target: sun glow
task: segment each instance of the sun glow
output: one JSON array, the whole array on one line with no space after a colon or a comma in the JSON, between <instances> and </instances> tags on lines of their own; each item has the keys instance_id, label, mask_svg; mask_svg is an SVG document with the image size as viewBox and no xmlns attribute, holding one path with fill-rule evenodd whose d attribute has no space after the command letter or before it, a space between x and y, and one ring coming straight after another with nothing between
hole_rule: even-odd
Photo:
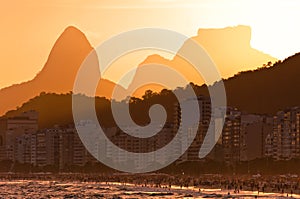
<instances>
[{"instance_id":1,"label":"sun glow","mask_svg":"<svg viewBox=\"0 0 300 199\"><path fill-rule=\"evenodd\" d=\"M84 32L93 46L97 46L101 42L118 33L142 27L154 27L170 29L182 33L189 37L195 36L199 28L220 28L239 25L249 25L252 30L251 46L278 59L283 59L300 51L300 27L298 23L300 16L300 1L294 0L264 0L230 0L226 1L220 0L157 0L153 1L147 0L105 0L101 1L95 0L88 1L72 0L62 1L58 0L46 1L21 1L17 4L13 1L7 1L0 7L0 23L1 27L0 40L0 88L32 79L43 67L55 41L65 28L70 25L74 25Z\"/></svg>"}]
</instances>

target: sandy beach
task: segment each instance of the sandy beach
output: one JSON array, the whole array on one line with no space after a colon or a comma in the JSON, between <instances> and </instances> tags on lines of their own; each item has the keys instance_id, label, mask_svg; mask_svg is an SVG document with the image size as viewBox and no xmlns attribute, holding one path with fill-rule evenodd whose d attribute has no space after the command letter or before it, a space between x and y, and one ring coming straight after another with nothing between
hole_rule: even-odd
<instances>
[{"instance_id":1,"label":"sandy beach","mask_svg":"<svg viewBox=\"0 0 300 199\"><path fill-rule=\"evenodd\" d=\"M0 198L109 198L113 199L118 198L204 198L300 198L298 186L299 178L295 176L239 176L239 177L215 175L205 175L197 177L185 176L174 176L163 174L155 174L133 175L121 173L116 173L108 175L90 174L53 174L49 173L25 174L2 173L0 176Z\"/></svg>"}]
</instances>

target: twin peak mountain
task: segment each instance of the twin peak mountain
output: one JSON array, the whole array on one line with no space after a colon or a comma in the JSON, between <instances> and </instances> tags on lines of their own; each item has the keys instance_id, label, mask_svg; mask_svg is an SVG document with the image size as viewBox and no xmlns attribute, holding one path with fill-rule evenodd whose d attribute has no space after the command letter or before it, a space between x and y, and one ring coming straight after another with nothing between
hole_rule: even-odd
<instances>
[{"instance_id":1,"label":"twin peak mountain","mask_svg":"<svg viewBox=\"0 0 300 199\"><path fill-rule=\"evenodd\" d=\"M67 27L55 43L42 70L31 80L26 82L7 87L0 90L0 115L4 114L6 111L14 109L30 99L38 95L42 92L53 93L67 93L72 91L75 79L78 71L82 63L85 59L93 50L93 48L83 33L75 27ZM250 44L251 36L251 29L246 26L239 26L220 29L200 29L197 36L191 38L202 45L209 54L220 70L222 76L227 77L239 71L261 66L269 61L275 62L277 60L270 56L252 48ZM202 84L203 80L189 65L188 63L176 54L172 60L168 60L158 55L151 55L144 60L139 66L132 81L132 85L143 77L139 75L139 68L146 64L152 63L165 65L174 69L184 76L189 82L193 82L197 84ZM96 95L110 98L115 87L118 87L120 91L126 93L125 89L111 81L102 78L97 89ZM142 93L147 89L156 89L150 85L148 88L145 87L138 92ZM180 50L184 50L185 46L184 43Z\"/></svg>"}]
</instances>

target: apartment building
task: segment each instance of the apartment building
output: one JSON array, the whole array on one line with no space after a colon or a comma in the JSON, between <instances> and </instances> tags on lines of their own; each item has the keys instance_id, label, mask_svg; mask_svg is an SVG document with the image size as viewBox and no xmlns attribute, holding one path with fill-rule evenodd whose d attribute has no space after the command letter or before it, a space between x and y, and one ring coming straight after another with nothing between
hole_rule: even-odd
<instances>
[{"instance_id":1,"label":"apartment building","mask_svg":"<svg viewBox=\"0 0 300 199\"><path fill-rule=\"evenodd\" d=\"M267 150L266 155L270 156L277 160L289 160L295 158L300 158L300 134L299 130L300 130L299 124L300 118L300 107L293 107L283 111L279 111L274 117L274 121L273 130L272 134L269 136L269 140L273 140L267 144L269 144L268 148L272 148L272 152L268 151Z\"/></svg>"},{"instance_id":2,"label":"apartment building","mask_svg":"<svg viewBox=\"0 0 300 199\"><path fill-rule=\"evenodd\" d=\"M29 153L30 140L34 138L32 135L36 133L38 129L38 113L35 111L29 111L20 114L20 115L14 117L4 118L0 119L0 159L2 160L6 159L14 161L21 161L21 162L25 161L26 163L30 162L27 157L21 157L24 155L29 157L28 153ZM17 147L26 149L23 155L16 151L19 148L15 148Z\"/></svg>"}]
</instances>

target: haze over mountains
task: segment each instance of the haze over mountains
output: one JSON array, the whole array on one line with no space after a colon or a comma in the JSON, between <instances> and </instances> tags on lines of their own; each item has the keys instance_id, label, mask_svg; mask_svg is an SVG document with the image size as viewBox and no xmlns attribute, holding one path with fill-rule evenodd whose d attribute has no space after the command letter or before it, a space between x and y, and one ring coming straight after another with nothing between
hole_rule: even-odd
<instances>
[{"instance_id":1,"label":"haze over mountains","mask_svg":"<svg viewBox=\"0 0 300 199\"><path fill-rule=\"evenodd\" d=\"M0 90L0 114L4 114L6 111L14 109L30 99L38 95L42 92L62 93L66 93L72 90L77 71L87 55L94 50L83 33L75 27L68 27L58 39L54 45L42 71L37 74L33 80L16 85L11 86ZM277 60L270 56L251 48L250 43L251 35L251 31L249 27L241 26L236 27L220 29L199 30L198 36L191 38L201 44L206 49L218 66L222 69L221 73L226 76L232 71L240 69L247 69L254 66L260 66L265 62ZM167 60L157 55L152 55L147 58L139 67L145 64L154 63L163 64L173 68L186 77L189 81L199 84L203 83L202 79L187 62L178 56L175 56L173 60ZM97 91L97 95L109 98L116 84L108 80L101 79L100 86ZM98 68L97 56L94 52L92 63ZM133 85L137 79L144 77L139 76L139 69L138 68L132 83ZM141 95L148 88L145 87L139 91ZM122 92L126 92L123 88L117 85ZM185 50L185 43L180 50ZM156 88L151 88L155 90L160 88Z\"/></svg>"},{"instance_id":2,"label":"haze over mountains","mask_svg":"<svg viewBox=\"0 0 300 199\"><path fill-rule=\"evenodd\" d=\"M143 65L154 64L159 64L168 66L176 70L180 74L181 74L188 80L199 85L204 83L203 77L194 68L189 62L180 56L181 52L193 54L195 49L191 49L190 42L194 41L201 45L207 52L219 70L222 78L227 78L238 72L255 68L260 67L269 61L274 62L278 59L252 48L250 44L251 38L251 27L239 25L241 26L229 27L221 29L199 29L198 35L187 40L179 50L177 55L171 60L166 59L156 54L147 57L138 67L135 77L131 84L133 88L134 82L140 82L143 77L139 77L139 70ZM158 91L162 89L160 86L150 85L147 88ZM146 87L136 92L136 96L141 96L144 92L146 88ZM176 81L172 84L176 86Z\"/></svg>"},{"instance_id":3,"label":"haze over mountains","mask_svg":"<svg viewBox=\"0 0 300 199\"><path fill-rule=\"evenodd\" d=\"M19 84L14 85L0 90L0 114L2 114L9 110L14 109L30 99L38 95L42 92L59 93L66 93L72 91L75 78L80 66L85 59L87 55L94 50L83 33L74 27L67 27L65 30L57 40L49 55L48 59L43 68L32 80ZM100 83L101 86L97 95L106 96L110 96L115 84L108 80L102 79ZM90 59L95 65L95 67L98 67L98 61L97 56L94 52L94 58Z\"/></svg>"},{"instance_id":4,"label":"haze over mountains","mask_svg":"<svg viewBox=\"0 0 300 199\"><path fill-rule=\"evenodd\" d=\"M224 29L199 29L198 35L191 38L191 40L195 41L201 45L205 49L220 71L222 77L227 78L238 72L253 69L253 67L260 67L269 61L273 62L278 60L262 52L252 48L250 44L251 38L251 27L239 25L241 26L222 28ZM180 72L180 74L184 74L190 81L199 84L204 80L200 77L195 75L195 72L192 72L190 68L190 64L178 55L174 56L173 60L168 60L158 55L150 55L142 64L156 63L168 65L172 67ZM184 51L188 51L188 41L186 41L178 52Z\"/></svg>"},{"instance_id":5,"label":"haze over mountains","mask_svg":"<svg viewBox=\"0 0 300 199\"><path fill-rule=\"evenodd\" d=\"M299 53L281 62L279 62L270 67L261 68L254 71L241 72L241 73L224 81L229 106L239 108L237 109L251 113L267 114L274 115L277 111L294 106L300 106L300 79L300 53ZM72 98L71 94L66 94L62 95L56 94L44 94L39 96L38 96L25 103L19 109L7 112L6 116L16 116L25 111L34 110L39 111L39 125L43 128L52 126L56 124L64 125L72 123ZM96 98L96 110L104 116L102 122L108 126L112 124L113 122L109 112L110 104L109 100L102 98ZM138 116L139 121L145 122L148 114L147 108L143 107L140 107L134 111ZM203 85L194 87L197 94L207 94L207 87ZM173 97L165 99L168 95L165 93L160 95L166 104L169 101L173 101ZM158 103L154 96L152 103ZM145 103L149 106L148 102Z\"/></svg>"}]
</instances>

